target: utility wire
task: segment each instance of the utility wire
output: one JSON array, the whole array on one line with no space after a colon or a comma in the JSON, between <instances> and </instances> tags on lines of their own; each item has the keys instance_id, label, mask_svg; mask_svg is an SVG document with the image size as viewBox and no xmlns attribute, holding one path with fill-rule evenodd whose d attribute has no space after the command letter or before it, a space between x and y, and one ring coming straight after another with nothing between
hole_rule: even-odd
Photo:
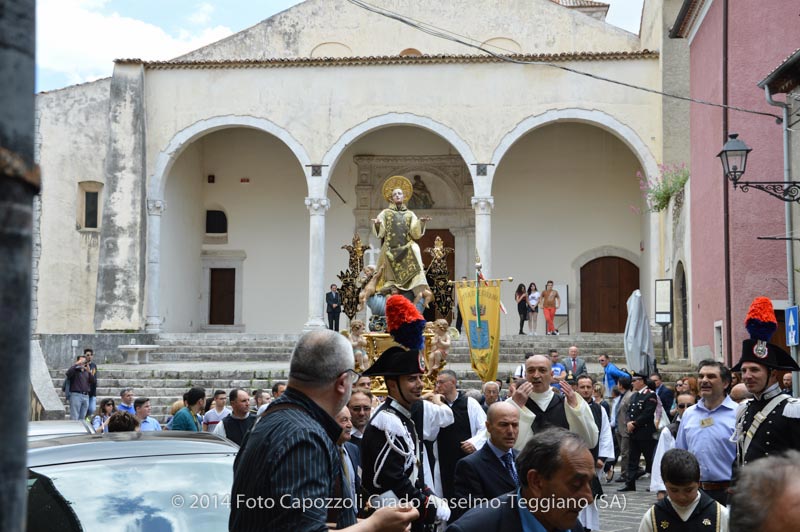
<instances>
[{"instance_id":1,"label":"utility wire","mask_svg":"<svg viewBox=\"0 0 800 532\"><path fill-rule=\"evenodd\" d=\"M550 62L523 60L489 50L481 44L474 44L478 41L432 25L428 23L417 21L401 14L393 12L387 9L374 6L362 0L346 0L363 9L397 21L435 37L452 41L481 51L500 60L514 64L547 66L594 79L658 95L708 106L775 118L777 123L782 123L782 117L771 113L754 110L712 102L660 91L601 76ZM493 47L510 52L494 45Z\"/></svg>"}]
</instances>

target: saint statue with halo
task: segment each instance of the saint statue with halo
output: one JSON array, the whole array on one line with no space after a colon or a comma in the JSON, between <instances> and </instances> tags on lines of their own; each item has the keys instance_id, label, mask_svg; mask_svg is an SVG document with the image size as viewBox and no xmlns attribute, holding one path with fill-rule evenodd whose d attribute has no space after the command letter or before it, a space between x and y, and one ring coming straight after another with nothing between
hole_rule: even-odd
<instances>
[{"instance_id":1,"label":"saint statue with halo","mask_svg":"<svg viewBox=\"0 0 800 532\"><path fill-rule=\"evenodd\" d=\"M390 205L380 212L376 218L372 219L374 233L382 242L376 270L381 272L381 277L377 282L377 290L384 293L396 290L401 293L413 292L414 303L424 302L426 308L433 296L428 286L419 247L416 241L424 235L426 222L430 221L430 217L417 217L405 204L414 192L409 180L402 176L394 176L387 179L383 186L383 196Z\"/></svg>"}]
</instances>

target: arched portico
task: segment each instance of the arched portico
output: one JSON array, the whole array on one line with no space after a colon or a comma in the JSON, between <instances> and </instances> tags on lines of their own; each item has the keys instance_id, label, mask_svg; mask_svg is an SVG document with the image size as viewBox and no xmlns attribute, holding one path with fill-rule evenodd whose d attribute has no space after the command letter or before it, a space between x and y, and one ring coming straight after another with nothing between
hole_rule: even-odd
<instances>
[{"instance_id":1,"label":"arched portico","mask_svg":"<svg viewBox=\"0 0 800 532\"><path fill-rule=\"evenodd\" d=\"M267 133L281 141L291 152L299 163L306 180L306 189L310 188L311 161L305 149L289 132L270 121L262 118L228 115L199 121L175 134L163 151L159 153L154 171L147 183L147 209L148 215L147 238L147 274L145 286L146 296L146 332L161 333L163 320L161 313L160 287L161 271L161 219L166 207L165 192L169 175L175 163L186 148L205 135L225 129L238 128L249 128ZM319 209L309 207L312 215L317 215ZM315 206L319 207L319 202L315 202Z\"/></svg>"},{"instance_id":2,"label":"arched portico","mask_svg":"<svg viewBox=\"0 0 800 532\"><path fill-rule=\"evenodd\" d=\"M503 136L492 154L490 169L488 173L488 187L484 192L486 196L494 198L497 193L494 178L497 169L505 159L512 147L525 137L537 130L557 124L583 124L597 128L614 137L627 148L649 178L656 178L659 174L658 163L650 145L644 141L641 133L607 112L594 109L566 108L564 109L552 109L536 115L525 118ZM658 224L657 215L650 213L641 215L641 239L642 255L634 255L635 260L630 260L631 251L626 249L624 254L615 254L639 266L642 282L648 282L655 278L658 259ZM650 290L643 290L643 296L652 316L652 300ZM632 186L636 187L633 171L630 175ZM573 292L576 301L580 301L578 290ZM573 280L580 267L576 270L573 266ZM476 196L480 195L476 187ZM579 322L577 315L574 321ZM636 245L633 249L640 247Z\"/></svg>"}]
</instances>

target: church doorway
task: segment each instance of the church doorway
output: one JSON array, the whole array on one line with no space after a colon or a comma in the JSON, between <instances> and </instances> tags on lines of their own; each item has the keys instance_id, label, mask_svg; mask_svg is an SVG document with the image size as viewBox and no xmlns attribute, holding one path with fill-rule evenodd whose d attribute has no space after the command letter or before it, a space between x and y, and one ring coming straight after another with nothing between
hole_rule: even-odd
<instances>
[{"instance_id":1,"label":"church doorway","mask_svg":"<svg viewBox=\"0 0 800 532\"><path fill-rule=\"evenodd\" d=\"M586 263L580 271L581 315L581 331L586 332L615 333L624 333L627 318L627 310L626 303L632 292L639 287L639 268L621 257L602 257Z\"/></svg>"},{"instance_id":2,"label":"church doorway","mask_svg":"<svg viewBox=\"0 0 800 532\"><path fill-rule=\"evenodd\" d=\"M210 290L209 325L233 325L235 317L235 268L212 268L210 271Z\"/></svg>"}]
</instances>

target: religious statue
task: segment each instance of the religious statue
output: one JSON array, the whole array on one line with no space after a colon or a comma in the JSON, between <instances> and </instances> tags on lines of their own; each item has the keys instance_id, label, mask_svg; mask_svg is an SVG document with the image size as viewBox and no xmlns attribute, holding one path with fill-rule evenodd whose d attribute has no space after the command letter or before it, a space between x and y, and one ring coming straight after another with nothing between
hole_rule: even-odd
<instances>
[{"instance_id":1,"label":"religious statue","mask_svg":"<svg viewBox=\"0 0 800 532\"><path fill-rule=\"evenodd\" d=\"M359 300L359 294L361 287L358 283L363 266L363 258L365 250L370 249L370 246L363 247L360 236L356 233L353 237L352 241L352 245L345 245L340 248L347 250L349 255L348 270L339 273L338 277L341 281L341 286L339 290L342 300L342 309L351 321L363 305Z\"/></svg>"},{"instance_id":2,"label":"religious statue","mask_svg":"<svg viewBox=\"0 0 800 532\"><path fill-rule=\"evenodd\" d=\"M416 209L429 209L433 208L435 202L434 202L430 193L425 183L424 183L419 175L414 175L413 192L413 196L407 199L409 208Z\"/></svg>"},{"instance_id":3,"label":"religious statue","mask_svg":"<svg viewBox=\"0 0 800 532\"><path fill-rule=\"evenodd\" d=\"M449 318L454 304L452 288L450 285L450 274L448 268L446 259L447 255L453 252L453 248L445 247L442 239L437 235L433 248L427 248L423 251L431 256L431 261L427 273L427 278L434 296L435 306L440 316Z\"/></svg>"},{"instance_id":4,"label":"religious statue","mask_svg":"<svg viewBox=\"0 0 800 532\"><path fill-rule=\"evenodd\" d=\"M368 358L366 354L366 349L367 343L364 337L365 329L365 325L363 321L358 319L350 320L350 329L347 335L353 347L354 361L356 371L361 372L365 370L368 366Z\"/></svg>"},{"instance_id":5,"label":"religious statue","mask_svg":"<svg viewBox=\"0 0 800 532\"><path fill-rule=\"evenodd\" d=\"M411 183L404 176L392 176L383 184L383 197L391 204L372 220L374 233L382 242L377 265L377 290L385 293L393 288L401 292L413 292L415 303L423 302L426 308L433 297L427 282L419 247L416 241L424 235L426 222L430 221L430 217L418 217L404 204L413 194Z\"/></svg>"},{"instance_id":6,"label":"religious statue","mask_svg":"<svg viewBox=\"0 0 800 532\"><path fill-rule=\"evenodd\" d=\"M446 360L451 344L451 336L449 322L444 319L439 319L434 322L433 333L434 334L431 343L431 364L430 371L438 370Z\"/></svg>"}]
</instances>

